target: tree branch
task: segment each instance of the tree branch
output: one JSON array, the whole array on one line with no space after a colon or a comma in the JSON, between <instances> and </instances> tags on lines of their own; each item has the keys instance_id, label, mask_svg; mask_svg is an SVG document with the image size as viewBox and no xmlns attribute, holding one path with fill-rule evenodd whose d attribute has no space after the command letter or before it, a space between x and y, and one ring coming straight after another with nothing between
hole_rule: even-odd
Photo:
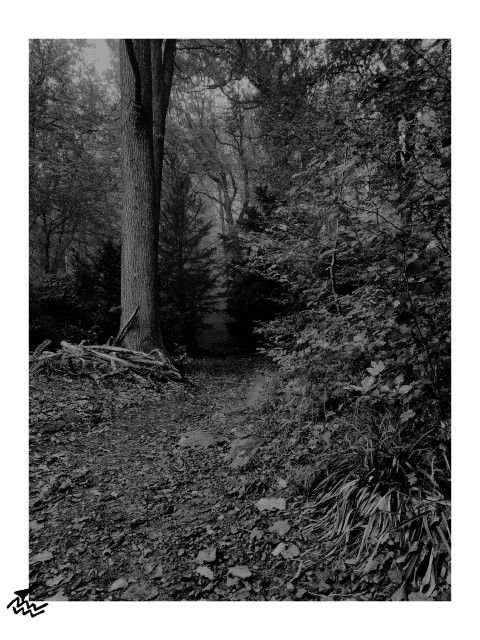
<instances>
[{"instance_id":1,"label":"tree branch","mask_svg":"<svg viewBox=\"0 0 480 640\"><path fill-rule=\"evenodd\" d=\"M136 58L133 45L133 39L124 39L125 44L127 53L135 79L135 96L134 105L139 108L142 108L141 93L141 77L137 59Z\"/></svg>"}]
</instances>

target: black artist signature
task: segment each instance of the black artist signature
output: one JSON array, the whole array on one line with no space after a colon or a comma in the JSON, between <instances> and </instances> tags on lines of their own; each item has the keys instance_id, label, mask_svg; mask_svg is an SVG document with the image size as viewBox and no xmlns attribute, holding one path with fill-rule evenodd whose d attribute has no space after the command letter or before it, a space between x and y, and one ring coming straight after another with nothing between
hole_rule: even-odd
<instances>
[{"instance_id":1,"label":"black artist signature","mask_svg":"<svg viewBox=\"0 0 480 640\"><path fill-rule=\"evenodd\" d=\"M22 615L30 614L32 618L43 613L48 604L36 605L26 600L26 598L29 592L29 589L17 590L19 591L14 592L17 597L10 602L7 606L7 609L12 606L15 614L22 613Z\"/></svg>"}]
</instances>

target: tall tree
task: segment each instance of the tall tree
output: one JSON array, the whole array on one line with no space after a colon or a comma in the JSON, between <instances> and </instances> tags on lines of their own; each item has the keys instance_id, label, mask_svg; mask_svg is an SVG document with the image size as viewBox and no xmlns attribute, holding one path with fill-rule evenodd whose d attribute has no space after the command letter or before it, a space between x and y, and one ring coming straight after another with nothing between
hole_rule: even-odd
<instances>
[{"instance_id":1,"label":"tall tree","mask_svg":"<svg viewBox=\"0 0 480 640\"><path fill-rule=\"evenodd\" d=\"M135 313L136 314L124 337L126 347L146 351L164 347L160 329L160 315L158 295L158 263L159 211L161 188L161 169L163 162L163 141L165 130L165 120L173 73L175 41L166 41L162 56L162 41L138 40L125 40L120 42L120 72L122 103L123 161L122 258L121 296L122 312L121 324L125 327Z\"/></svg>"},{"instance_id":2,"label":"tall tree","mask_svg":"<svg viewBox=\"0 0 480 640\"><path fill-rule=\"evenodd\" d=\"M65 269L67 256L73 250L77 251L88 242L91 246L100 237L110 236L114 227L113 213L116 188L114 170L116 159L116 145L111 130L112 98L93 68L86 65L83 56L86 43L66 40L31 40L29 51L29 105L30 181L29 185L30 205L30 248L32 275L37 276L58 273Z\"/></svg>"}]
</instances>

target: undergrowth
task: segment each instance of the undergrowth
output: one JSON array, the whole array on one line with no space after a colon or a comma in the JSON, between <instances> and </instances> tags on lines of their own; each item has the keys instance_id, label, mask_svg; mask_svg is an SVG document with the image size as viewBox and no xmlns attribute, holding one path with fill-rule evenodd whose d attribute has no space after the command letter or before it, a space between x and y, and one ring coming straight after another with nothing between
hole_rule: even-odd
<instances>
[{"instance_id":1,"label":"undergrowth","mask_svg":"<svg viewBox=\"0 0 480 640\"><path fill-rule=\"evenodd\" d=\"M320 546L319 562L328 567L343 562L358 580L367 580L375 572L395 571L400 591L406 587L417 592L423 598L435 596L437 588L450 580L451 539L450 464L450 429L447 421L429 422L401 422L396 411L384 411L361 405L347 411L329 412L320 422L305 411L305 404L288 401L288 389L281 385L281 375L276 374L265 381L259 393L263 398L264 409L269 415L266 428L273 445L282 453L289 484L295 491L308 499L305 517L309 520L305 530Z\"/></svg>"}]
</instances>

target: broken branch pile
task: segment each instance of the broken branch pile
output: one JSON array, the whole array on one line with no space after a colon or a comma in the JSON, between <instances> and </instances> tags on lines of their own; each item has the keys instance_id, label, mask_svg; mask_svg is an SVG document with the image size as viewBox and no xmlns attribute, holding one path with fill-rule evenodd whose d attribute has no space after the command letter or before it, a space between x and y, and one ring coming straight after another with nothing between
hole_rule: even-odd
<instances>
[{"instance_id":1,"label":"broken branch pile","mask_svg":"<svg viewBox=\"0 0 480 640\"><path fill-rule=\"evenodd\" d=\"M50 341L44 341L30 356L30 373L34 376L42 374L88 372L97 381L110 376L128 374L138 381L155 384L160 382L173 381L177 382L182 381L182 375L170 361L167 356L158 349L146 353L109 345L86 345L82 343L76 345L61 341L61 349L55 352L47 351Z\"/></svg>"}]
</instances>

